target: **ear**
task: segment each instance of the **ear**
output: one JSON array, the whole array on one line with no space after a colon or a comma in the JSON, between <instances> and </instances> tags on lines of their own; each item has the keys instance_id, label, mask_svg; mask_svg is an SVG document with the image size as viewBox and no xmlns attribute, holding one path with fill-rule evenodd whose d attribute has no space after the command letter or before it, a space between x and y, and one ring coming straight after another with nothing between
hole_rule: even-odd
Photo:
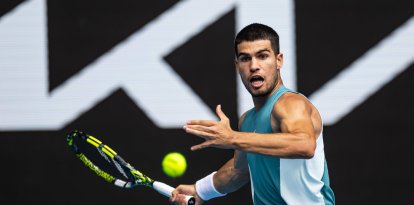
<instances>
[{"instance_id":1,"label":"ear","mask_svg":"<svg viewBox=\"0 0 414 205\"><path fill-rule=\"evenodd\" d=\"M277 53L276 60L276 69L279 70L280 70L283 65L283 53L279 53L278 55Z\"/></svg>"},{"instance_id":2,"label":"ear","mask_svg":"<svg viewBox=\"0 0 414 205\"><path fill-rule=\"evenodd\" d=\"M238 63L237 59L234 59L234 64L236 72L238 72Z\"/></svg>"}]
</instances>

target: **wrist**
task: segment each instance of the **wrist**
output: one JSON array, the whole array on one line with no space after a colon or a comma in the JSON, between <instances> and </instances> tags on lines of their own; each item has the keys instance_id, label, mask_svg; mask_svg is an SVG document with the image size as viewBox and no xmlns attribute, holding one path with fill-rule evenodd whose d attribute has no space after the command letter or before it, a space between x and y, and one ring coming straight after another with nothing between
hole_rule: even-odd
<instances>
[{"instance_id":1,"label":"wrist","mask_svg":"<svg viewBox=\"0 0 414 205\"><path fill-rule=\"evenodd\" d=\"M226 195L219 192L218 192L214 186L214 182L213 177L216 172L214 172L209 175L197 181L195 185L197 195L204 201L210 200L210 199L223 196Z\"/></svg>"},{"instance_id":2,"label":"wrist","mask_svg":"<svg viewBox=\"0 0 414 205\"><path fill-rule=\"evenodd\" d=\"M232 138L229 141L230 146L232 149L237 150L241 149L245 146L245 142L243 136L244 133L236 131L235 130L232 134Z\"/></svg>"}]
</instances>

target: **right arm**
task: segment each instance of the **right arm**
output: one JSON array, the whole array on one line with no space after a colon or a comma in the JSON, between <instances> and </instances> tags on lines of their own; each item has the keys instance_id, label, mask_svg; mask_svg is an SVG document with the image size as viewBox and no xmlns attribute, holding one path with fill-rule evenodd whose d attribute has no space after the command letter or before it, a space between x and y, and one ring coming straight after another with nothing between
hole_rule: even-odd
<instances>
[{"instance_id":1,"label":"right arm","mask_svg":"<svg viewBox=\"0 0 414 205\"><path fill-rule=\"evenodd\" d=\"M234 157L231 159L220 168L213 177L213 183L216 190L221 193L228 193L233 192L237 190L247 183L250 179L249 170L246 156L246 152L235 150ZM179 185L173 192L169 201L177 205L181 204L185 204L185 195L190 195L195 197L196 201L196 205L200 205L205 202L200 198L197 192L195 184L190 185ZM241 117L239 121L239 131L242 122L244 119L246 112Z\"/></svg>"},{"instance_id":2,"label":"right arm","mask_svg":"<svg viewBox=\"0 0 414 205\"><path fill-rule=\"evenodd\" d=\"M248 164L246 156L246 152L235 150L233 158L228 161L228 162L221 167L213 177L213 182L215 189L219 192L224 194L236 191L247 183L250 179ZM245 112L240 118L238 123L238 127L240 131L240 129L246 115Z\"/></svg>"},{"instance_id":3,"label":"right arm","mask_svg":"<svg viewBox=\"0 0 414 205\"><path fill-rule=\"evenodd\" d=\"M245 152L238 151L236 150L233 158L220 168L217 172L213 177L214 186L218 192L223 193L228 193L233 192L239 189L249 181L249 171L247 163L246 154Z\"/></svg>"},{"instance_id":4,"label":"right arm","mask_svg":"<svg viewBox=\"0 0 414 205\"><path fill-rule=\"evenodd\" d=\"M214 188L220 193L225 194L235 191L240 188L244 185L249 181L249 171L247 163L246 154L243 152L235 151L234 157L226 163L214 174L213 179ZM177 205L185 205L185 195L190 195L195 197L196 201L196 205L200 205L204 203L204 200L199 196L198 191L195 184L190 185L180 185L174 190L170 199L170 202Z\"/></svg>"}]
</instances>

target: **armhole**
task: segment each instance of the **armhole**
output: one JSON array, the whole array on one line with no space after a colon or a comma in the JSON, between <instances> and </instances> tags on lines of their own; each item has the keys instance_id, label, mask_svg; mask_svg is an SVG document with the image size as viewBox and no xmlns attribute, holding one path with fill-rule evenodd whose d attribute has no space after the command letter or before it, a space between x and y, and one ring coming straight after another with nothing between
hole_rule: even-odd
<instances>
[{"instance_id":1,"label":"armhole","mask_svg":"<svg viewBox=\"0 0 414 205\"><path fill-rule=\"evenodd\" d=\"M247 112L243 113L239 119L238 124L238 130L241 131L241 128L246 115L247 115L248 110Z\"/></svg>"},{"instance_id":2,"label":"armhole","mask_svg":"<svg viewBox=\"0 0 414 205\"><path fill-rule=\"evenodd\" d=\"M238 124L238 130L241 131L241 128L245 118L248 114L250 112L255 108L253 108L243 113L239 119Z\"/></svg>"}]
</instances>

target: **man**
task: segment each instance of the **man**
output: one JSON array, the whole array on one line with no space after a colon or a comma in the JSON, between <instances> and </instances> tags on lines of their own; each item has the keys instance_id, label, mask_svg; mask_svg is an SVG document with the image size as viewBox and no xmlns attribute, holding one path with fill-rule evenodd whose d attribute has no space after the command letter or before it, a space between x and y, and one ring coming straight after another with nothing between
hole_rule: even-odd
<instances>
[{"instance_id":1,"label":"man","mask_svg":"<svg viewBox=\"0 0 414 205\"><path fill-rule=\"evenodd\" d=\"M215 110L221 121L201 120L191 120L184 126L184 130L188 133L204 138L205 142L194 146L190 149L195 150L211 147L235 150L234 157L217 171L198 181L193 185L180 185L176 189L169 201L175 204L183 204L184 194L196 196L197 204L201 204L212 198L218 197L237 190L251 180L253 201L254 205L291 204L334 204L334 195L329 185L329 178L324 153L324 148L322 134L322 120L318 111L309 101L306 97L283 86L280 72L283 62L283 54L279 52L279 38L277 33L270 27L260 24L250 24L237 34L235 41L235 50L236 54L235 65L243 83L252 96L254 107L242 115L239 121L239 132L231 129L229 120L223 112L219 104Z\"/></svg>"}]
</instances>

